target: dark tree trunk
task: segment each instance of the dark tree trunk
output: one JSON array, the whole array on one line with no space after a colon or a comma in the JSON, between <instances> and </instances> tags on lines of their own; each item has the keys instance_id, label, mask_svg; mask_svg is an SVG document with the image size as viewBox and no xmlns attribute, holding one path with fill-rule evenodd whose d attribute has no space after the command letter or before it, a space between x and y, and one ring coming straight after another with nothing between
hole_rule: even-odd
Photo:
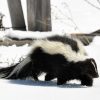
<instances>
[{"instance_id":1,"label":"dark tree trunk","mask_svg":"<svg viewBox=\"0 0 100 100\"><path fill-rule=\"evenodd\" d=\"M51 25L51 13L50 0L27 0L27 8L28 22L28 30L35 31L51 31L52 30Z\"/></svg>"},{"instance_id":2,"label":"dark tree trunk","mask_svg":"<svg viewBox=\"0 0 100 100\"><path fill-rule=\"evenodd\" d=\"M8 1L8 5L11 17L11 20L13 29L20 30L26 30L25 22L22 9L21 2L20 0L6 0Z\"/></svg>"}]
</instances>

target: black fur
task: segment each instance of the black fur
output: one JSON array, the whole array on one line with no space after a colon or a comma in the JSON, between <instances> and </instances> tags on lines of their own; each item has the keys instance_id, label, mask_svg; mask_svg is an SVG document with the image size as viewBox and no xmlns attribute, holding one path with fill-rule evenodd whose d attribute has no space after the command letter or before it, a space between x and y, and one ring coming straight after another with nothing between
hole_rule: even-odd
<instances>
[{"instance_id":1,"label":"black fur","mask_svg":"<svg viewBox=\"0 0 100 100\"><path fill-rule=\"evenodd\" d=\"M34 69L33 71L34 66L33 68L33 62L31 61L29 62L23 66L23 68L19 70L16 70L16 72L12 74L11 74L14 70L20 63L17 64L10 67L5 68L1 68L0 71L0 76L1 74L0 78L13 79L25 79L33 76L35 80L38 80L38 78L37 78L39 74L40 73L37 73ZM27 59L26 57L25 59ZM22 63L22 62L21 61L21 63ZM36 76L36 77L35 78L35 76Z\"/></svg>"},{"instance_id":2,"label":"black fur","mask_svg":"<svg viewBox=\"0 0 100 100\"><path fill-rule=\"evenodd\" d=\"M6 78L12 71L15 67L17 65L13 65L15 66L11 66L6 68L0 68L0 78Z\"/></svg>"}]
</instances>

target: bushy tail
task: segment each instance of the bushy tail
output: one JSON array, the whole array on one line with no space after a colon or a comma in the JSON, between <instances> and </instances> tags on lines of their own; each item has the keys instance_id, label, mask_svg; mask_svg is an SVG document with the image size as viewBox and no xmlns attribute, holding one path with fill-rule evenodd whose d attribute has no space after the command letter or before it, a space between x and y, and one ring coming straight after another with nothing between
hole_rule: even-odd
<instances>
[{"instance_id":1,"label":"bushy tail","mask_svg":"<svg viewBox=\"0 0 100 100\"><path fill-rule=\"evenodd\" d=\"M23 79L28 77L31 76L32 73L30 72L33 70L30 70L34 67L32 67L32 63L29 57L28 57L25 59L20 63L10 67L5 68L1 68L0 71L0 78L11 79Z\"/></svg>"},{"instance_id":2,"label":"bushy tail","mask_svg":"<svg viewBox=\"0 0 100 100\"><path fill-rule=\"evenodd\" d=\"M13 66L5 68L0 68L0 78L7 78L13 70L14 69L16 65Z\"/></svg>"}]
</instances>

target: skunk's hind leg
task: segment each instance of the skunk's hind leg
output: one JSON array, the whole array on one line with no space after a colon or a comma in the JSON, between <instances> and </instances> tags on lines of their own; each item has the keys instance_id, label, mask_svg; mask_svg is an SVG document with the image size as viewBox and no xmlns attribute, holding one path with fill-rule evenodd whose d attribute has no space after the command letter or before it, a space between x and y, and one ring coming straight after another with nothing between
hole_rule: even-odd
<instances>
[{"instance_id":1,"label":"skunk's hind leg","mask_svg":"<svg viewBox=\"0 0 100 100\"><path fill-rule=\"evenodd\" d=\"M35 81L39 81L38 76L35 74L33 74L32 77Z\"/></svg>"},{"instance_id":2,"label":"skunk's hind leg","mask_svg":"<svg viewBox=\"0 0 100 100\"><path fill-rule=\"evenodd\" d=\"M63 77L58 77L57 80L57 85L61 85L65 84L67 80Z\"/></svg>"},{"instance_id":3,"label":"skunk's hind leg","mask_svg":"<svg viewBox=\"0 0 100 100\"><path fill-rule=\"evenodd\" d=\"M50 73L47 73L45 77L45 81L50 81L56 77L52 74Z\"/></svg>"},{"instance_id":4,"label":"skunk's hind leg","mask_svg":"<svg viewBox=\"0 0 100 100\"><path fill-rule=\"evenodd\" d=\"M93 84L93 80L91 76L89 75L82 75L81 80L81 85L92 86Z\"/></svg>"},{"instance_id":5,"label":"skunk's hind leg","mask_svg":"<svg viewBox=\"0 0 100 100\"><path fill-rule=\"evenodd\" d=\"M41 72L34 69L34 71L32 71L32 77L35 81L39 81L38 77L41 73Z\"/></svg>"}]
</instances>

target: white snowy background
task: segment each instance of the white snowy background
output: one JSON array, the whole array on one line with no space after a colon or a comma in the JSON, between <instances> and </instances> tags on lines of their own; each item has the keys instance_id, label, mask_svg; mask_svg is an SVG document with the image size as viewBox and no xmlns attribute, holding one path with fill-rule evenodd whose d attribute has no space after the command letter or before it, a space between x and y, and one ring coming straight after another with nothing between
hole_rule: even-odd
<instances>
[{"instance_id":1,"label":"white snowy background","mask_svg":"<svg viewBox=\"0 0 100 100\"><path fill-rule=\"evenodd\" d=\"M100 29L100 2L99 0L51 0L52 23L53 27L53 31L65 32L72 33L70 32L88 33L94 31L98 29ZM8 0L0 0L0 12L4 13L5 14L4 21L4 26L9 27L11 27L11 22L8 8L7 1ZM24 13L25 21L27 25L27 15L26 0L21 0L22 4L22 6ZM87 2L90 1L88 2L92 3L93 6L90 6L92 5Z\"/></svg>"},{"instance_id":2,"label":"white snowy background","mask_svg":"<svg viewBox=\"0 0 100 100\"><path fill-rule=\"evenodd\" d=\"M36 82L29 80L24 81L20 80L6 80L0 79L0 100L100 100L100 78L96 79L94 79L94 83L93 87L84 87L80 86L80 82L74 81L72 81L72 82L62 86L57 86L55 82L46 82L40 81L42 82ZM100 1L98 0L88 0L89 1L94 5L96 5L96 7L94 7L87 3L87 0L55 0L51 0L52 8L52 18L53 30L52 34L56 32L62 33L81 32L83 33L86 32L88 33L94 31L98 29L100 29L100 21L99 23L100 15L100 9L99 11L100 4L96 1ZM0 66L2 67L6 67L13 63L16 63L23 58L26 57L31 48L28 44L25 44L25 45L18 47L16 45L10 46L0 46ZM90 45L85 47L86 51L87 51L89 56L94 58L95 59L98 66L98 70L100 75L100 37L95 37L93 41ZM10 17L6 0L0 0L0 12L4 13L5 14L4 21L4 26L11 26L11 24ZM10 31L6 32L0 32L0 40L4 40L6 39L5 36L12 36L12 32L16 33L13 35L16 36L17 35L20 39L23 38L22 32L18 31L17 30L17 34L16 31ZM23 4L23 7L25 19L26 23L27 23L26 3L25 0L21 0ZM37 34L39 38L40 37L37 33L33 35L33 33L32 32L28 32L30 33L28 37L33 37ZM42 76L40 78L42 81L44 77ZM42 33L41 38L44 34L46 33Z\"/></svg>"}]
</instances>

